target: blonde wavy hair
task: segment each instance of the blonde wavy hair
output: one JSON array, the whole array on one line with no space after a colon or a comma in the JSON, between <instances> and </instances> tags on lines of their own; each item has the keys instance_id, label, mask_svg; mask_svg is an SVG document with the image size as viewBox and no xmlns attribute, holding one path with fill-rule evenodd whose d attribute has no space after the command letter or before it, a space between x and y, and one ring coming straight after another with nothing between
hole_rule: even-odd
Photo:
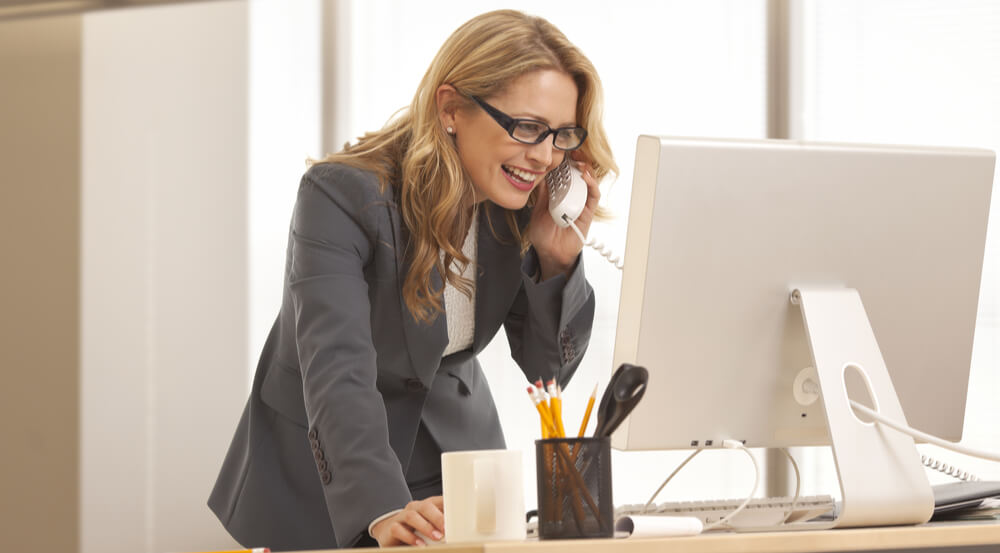
<instances>
[{"instance_id":1,"label":"blonde wavy hair","mask_svg":"<svg viewBox=\"0 0 1000 553\"><path fill-rule=\"evenodd\" d=\"M383 188L392 187L411 239L406 252L411 265L403 284L403 298L410 312L419 321L430 324L443 310L442 289L433 289L430 276L434 268L451 284L471 297L471 283L460 275L470 260L462 254L462 246L474 213L463 208L474 190L460 160L453 139L443 130L434 93L443 84L450 84L464 96L490 97L502 93L515 79L534 70L553 69L567 73L578 87L577 123L588 130L588 137L579 151L591 163L593 175L599 180L609 172L618 173L602 122L603 94L600 80L592 63L553 25L543 18L512 10L497 10L474 17L456 30L441 47L421 81L410 106L379 130L371 133L320 161L346 164L375 172ZM506 211L506 220L514 238L526 250L529 246L526 229L519 228L513 211ZM534 190L528 205L533 205L539 189ZM469 99L467 108L478 109Z\"/></svg>"}]
</instances>

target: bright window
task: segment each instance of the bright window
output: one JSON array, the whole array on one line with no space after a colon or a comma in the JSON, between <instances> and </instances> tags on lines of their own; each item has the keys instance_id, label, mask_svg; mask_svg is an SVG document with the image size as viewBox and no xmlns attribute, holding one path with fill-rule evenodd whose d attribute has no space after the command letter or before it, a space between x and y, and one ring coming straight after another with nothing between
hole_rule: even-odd
<instances>
[{"instance_id":1,"label":"bright window","mask_svg":"<svg viewBox=\"0 0 1000 553\"><path fill-rule=\"evenodd\" d=\"M938 145L1000 149L1000 4L989 0L961 0L948 2L888 0L868 1L852 0L835 2L811 1L801 3L801 79L797 93L802 110L791 119L798 138L810 140ZM1000 230L997 225L998 203L994 198L988 232L963 443L987 449L1000 443L1000 431L995 423L998 413L996 398L1000 393L1000 377L997 370L1000 342ZM920 446L921 451L994 480L1000 476L996 464L962 457L930 446ZM947 477L934 474L931 482L948 481Z\"/></svg>"}]
</instances>

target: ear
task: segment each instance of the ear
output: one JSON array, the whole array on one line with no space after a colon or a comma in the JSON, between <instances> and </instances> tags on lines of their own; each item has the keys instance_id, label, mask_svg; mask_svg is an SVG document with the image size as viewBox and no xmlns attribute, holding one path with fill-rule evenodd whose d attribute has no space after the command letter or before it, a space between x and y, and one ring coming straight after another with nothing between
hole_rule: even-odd
<instances>
[{"instance_id":1,"label":"ear","mask_svg":"<svg viewBox=\"0 0 1000 553\"><path fill-rule=\"evenodd\" d=\"M456 130L456 114L462 102L462 96L451 84L441 84L435 92L435 98L438 116L443 129L451 128ZM453 132L448 134L455 134Z\"/></svg>"}]
</instances>

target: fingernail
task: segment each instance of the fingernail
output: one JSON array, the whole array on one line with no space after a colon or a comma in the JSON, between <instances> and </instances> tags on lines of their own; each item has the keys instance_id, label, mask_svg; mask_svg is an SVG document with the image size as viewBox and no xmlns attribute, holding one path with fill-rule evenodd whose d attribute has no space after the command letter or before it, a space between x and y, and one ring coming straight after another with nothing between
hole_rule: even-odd
<instances>
[{"instance_id":1,"label":"fingernail","mask_svg":"<svg viewBox=\"0 0 1000 553\"><path fill-rule=\"evenodd\" d=\"M425 542L418 538L415 542L415 545L420 546L425 546L426 544Z\"/></svg>"},{"instance_id":2,"label":"fingernail","mask_svg":"<svg viewBox=\"0 0 1000 553\"><path fill-rule=\"evenodd\" d=\"M432 535L435 540L440 540L443 538L443 534L439 531L436 530L432 532Z\"/></svg>"}]
</instances>

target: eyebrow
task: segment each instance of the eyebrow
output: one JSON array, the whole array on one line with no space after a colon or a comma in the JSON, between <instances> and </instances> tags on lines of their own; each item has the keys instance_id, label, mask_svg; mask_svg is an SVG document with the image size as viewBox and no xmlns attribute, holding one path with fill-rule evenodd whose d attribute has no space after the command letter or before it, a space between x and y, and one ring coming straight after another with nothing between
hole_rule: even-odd
<instances>
[{"instance_id":1,"label":"eyebrow","mask_svg":"<svg viewBox=\"0 0 1000 553\"><path fill-rule=\"evenodd\" d=\"M575 122L563 123L558 125L554 125L547 118L528 112L523 115L519 114L510 114L511 117L519 119L530 119L542 122L554 129L569 127L575 127L580 126Z\"/></svg>"},{"instance_id":2,"label":"eyebrow","mask_svg":"<svg viewBox=\"0 0 1000 553\"><path fill-rule=\"evenodd\" d=\"M515 119L529 119L541 122L554 129L579 126L577 122L564 123L557 126L553 126L548 118L529 111L521 112L511 112L497 106L489 102L484 99L471 96L474 101L485 103L490 108L497 111L506 116Z\"/></svg>"}]
</instances>

